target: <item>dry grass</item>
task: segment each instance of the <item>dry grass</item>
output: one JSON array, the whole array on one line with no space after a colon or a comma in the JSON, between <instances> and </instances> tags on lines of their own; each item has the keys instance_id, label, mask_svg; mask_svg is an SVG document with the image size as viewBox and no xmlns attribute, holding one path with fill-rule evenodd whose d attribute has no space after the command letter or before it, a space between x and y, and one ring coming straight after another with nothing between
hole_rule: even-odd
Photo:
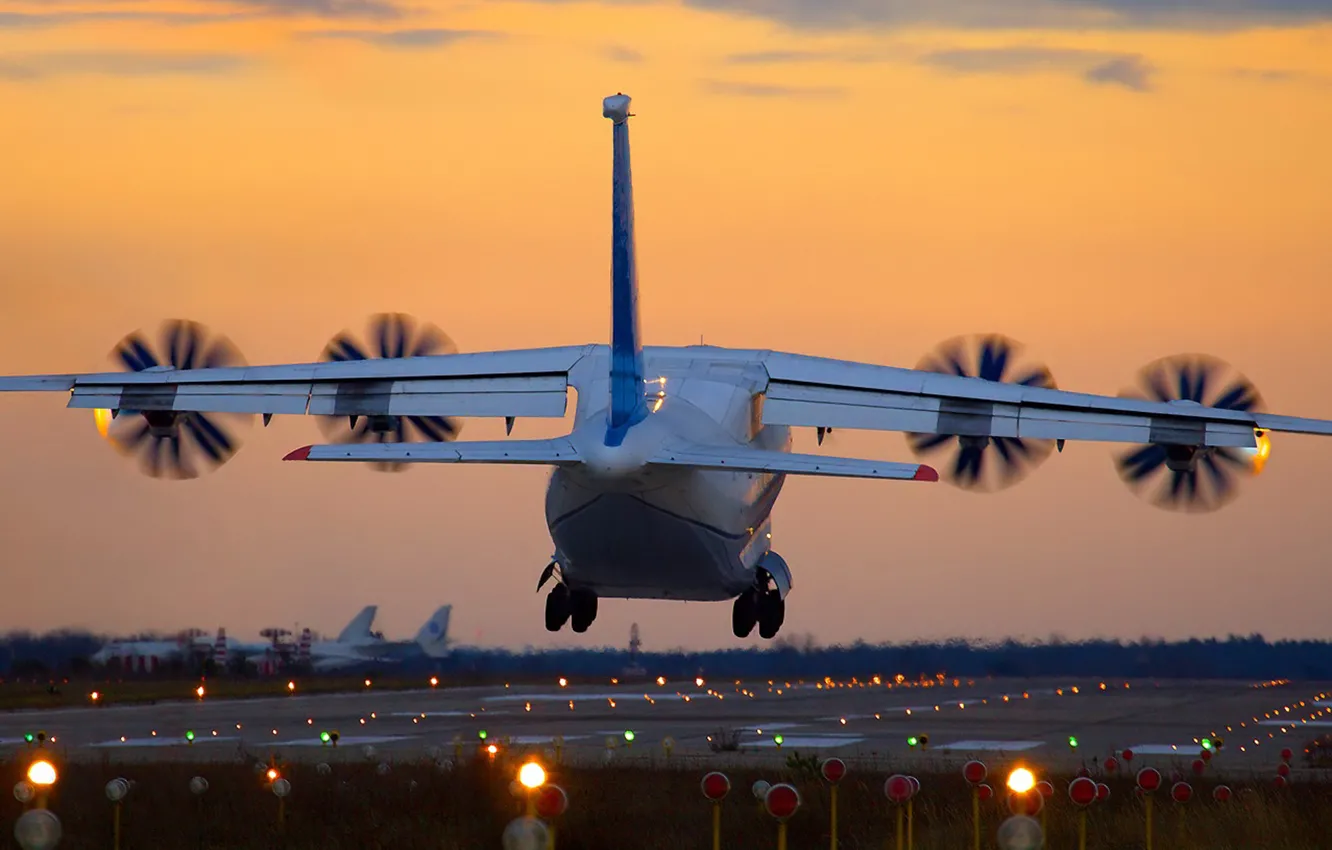
<instances>
[{"instance_id":1,"label":"dry grass","mask_svg":"<svg viewBox=\"0 0 1332 850\"><path fill-rule=\"evenodd\" d=\"M307 848L323 850L465 850L499 847L504 824L521 813L522 803L509 792L515 764L475 762L446 770L422 760L394 763L389 774L381 777L372 762L337 763L329 775L321 775L311 763L284 766L293 791L286 801L284 830L278 830L278 802L249 764L112 764L68 766L49 805L64 821L64 850L110 847L112 809L104 795L104 783L121 774L136 782L123 811L123 848ZM710 818L699 788L702 771L625 766L553 769L550 777L568 791L572 807L558 826L558 847L588 850L674 850L709 846ZM1210 784L1200 783L1194 802L1178 807L1161 796L1156 805L1155 846L1172 850L1324 850L1331 846L1332 798L1329 786L1300 783L1282 791L1255 786L1224 806L1210 801ZM789 825L792 850L828 847L828 790L816 779L777 770L731 770L733 790L723 805L723 845L732 848L774 847L776 828L749 792L755 779L792 781L801 790L803 806ZM915 847L921 850L955 850L971 846L970 791L958 775L922 775L923 791L914 806ZM840 789L841 846L849 850L881 850L892 835L894 812L881 793L885 776L853 770ZM1143 847L1143 808L1125 779L1112 780L1112 799L1089 810L1089 847L1114 850ZM1058 793L1048 811L1049 847L1076 847L1076 823L1072 805ZM998 802L983 804L984 846L994 848L994 834L1007 812ZM211 786L202 799L190 796L187 782L195 774L206 776ZM3 766L4 782L17 782L25 764L13 761ZM6 793L6 830L21 806ZM1066 778L1055 778L1056 788L1065 788Z\"/></svg>"}]
</instances>

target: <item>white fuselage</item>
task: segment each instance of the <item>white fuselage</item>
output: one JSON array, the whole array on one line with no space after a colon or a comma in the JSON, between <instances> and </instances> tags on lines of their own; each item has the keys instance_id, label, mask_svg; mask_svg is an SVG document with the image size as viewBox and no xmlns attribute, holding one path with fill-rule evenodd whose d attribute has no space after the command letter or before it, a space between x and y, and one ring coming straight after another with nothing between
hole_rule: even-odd
<instances>
[{"instance_id":1,"label":"white fuselage","mask_svg":"<svg viewBox=\"0 0 1332 850\"><path fill-rule=\"evenodd\" d=\"M606 446L608 383L593 377L608 370L595 356L578 365L584 369L571 436L584 463L555 469L545 498L547 520L565 583L607 597L719 601L733 598L755 584L755 564L770 548L770 513L785 478L779 474L717 471L645 464L645 459L677 442L732 448L740 445L788 452L791 439L789 428L761 426L761 390L764 376L717 349L717 360L673 358L671 349L644 349L649 413L630 429L619 446Z\"/></svg>"}]
</instances>

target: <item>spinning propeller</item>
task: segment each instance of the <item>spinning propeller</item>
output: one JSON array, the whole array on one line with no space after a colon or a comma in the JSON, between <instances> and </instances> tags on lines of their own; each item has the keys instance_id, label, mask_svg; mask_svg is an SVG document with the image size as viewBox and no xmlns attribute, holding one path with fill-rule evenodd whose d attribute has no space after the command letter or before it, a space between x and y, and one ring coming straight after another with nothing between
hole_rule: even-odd
<instances>
[{"instance_id":1,"label":"spinning propeller","mask_svg":"<svg viewBox=\"0 0 1332 850\"><path fill-rule=\"evenodd\" d=\"M420 323L403 313L385 313L371 316L364 340L357 340L347 331L335 336L321 353L321 361L343 361L379 358L400 358L453 353L457 350L452 340L434 325ZM321 429L327 437L341 443L362 443L445 442L455 440L461 429L461 423L451 418L435 415L415 415L401 416L384 413L364 416L319 416ZM375 463L370 466L379 471L399 471L407 468L407 463Z\"/></svg>"},{"instance_id":2,"label":"spinning propeller","mask_svg":"<svg viewBox=\"0 0 1332 850\"><path fill-rule=\"evenodd\" d=\"M937 465L946 481L960 488L983 492L993 492L1014 485L1048 458L1054 447L1052 440L989 436L973 433L907 433L908 446L920 458L946 452L951 454L951 463ZM957 337L942 344L916 366L918 370L970 377L978 377L985 380L1053 389L1056 383L1045 365L1016 365L1022 346L1012 340L997 334ZM946 426L947 413L942 413L940 426Z\"/></svg>"},{"instance_id":3,"label":"spinning propeller","mask_svg":"<svg viewBox=\"0 0 1332 850\"><path fill-rule=\"evenodd\" d=\"M1256 448L1200 447L1152 443L1121 453L1115 460L1120 476L1134 491L1160 508L1191 512L1208 512L1217 510L1238 495L1239 480L1260 473L1270 453L1270 440L1264 432L1256 432ZM1258 391L1248 379L1224 361L1203 355L1190 354L1165 357L1150 364L1139 371L1137 387L1119 394L1123 397L1245 411L1263 411L1263 401Z\"/></svg>"},{"instance_id":4,"label":"spinning propeller","mask_svg":"<svg viewBox=\"0 0 1332 850\"><path fill-rule=\"evenodd\" d=\"M198 462L203 461L215 468L231 459L241 444L235 431L252 420L252 416L244 414L212 413L122 409L117 411L94 411L99 430L118 450L127 455L138 454L142 470L150 476L189 480L198 476ZM214 336L200 323L177 319L164 322L159 333L159 345L155 350L139 331L126 336L111 353L111 358L126 370L215 368L247 365L238 350L226 337Z\"/></svg>"}]
</instances>

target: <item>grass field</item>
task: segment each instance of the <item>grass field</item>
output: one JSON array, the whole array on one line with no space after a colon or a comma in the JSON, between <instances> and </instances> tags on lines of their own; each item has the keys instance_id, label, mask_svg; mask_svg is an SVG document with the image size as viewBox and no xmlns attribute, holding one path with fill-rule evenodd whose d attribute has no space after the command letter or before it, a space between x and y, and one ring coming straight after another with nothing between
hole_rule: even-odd
<instances>
[{"instance_id":1,"label":"grass field","mask_svg":"<svg viewBox=\"0 0 1332 850\"><path fill-rule=\"evenodd\" d=\"M123 848L276 848L334 850L481 850L500 847L504 826L522 812L523 804L510 790L518 762L474 761L443 769L430 759L394 763L384 776L373 761L335 763L327 776L310 763L281 767L292 788L279 829L279 804L251 763L219 765L155 764L69 766L48 804L62 819L65 836L59 847L74 850L111 847L112 806L105 797L104 784L120 775L135 782L122 810ZM550 766L549 778L567 790L571 808L557 825L557 847L587 850L673 850L710 847L710 809L698 788L703 770L620 766L571 769ZM1213 802L1210 783L1196 784L1194 801L1178 806L1160 792L1154 808L1155 847L1165 850L1326 850L1332 815L1332 786L1299 783L1279 791L1268 785L1235 785L1236 795L1227 805ZM828 789L808 772L733 770L731 792L721 807L724 848L776 847L776 826L749 791L754 780L791 781L800 790L803 805L789 824L790 850L829 847ZM914 803L914 847L923 850L962 850L971 846L971 797L961 776L921 774L922 790ZM892 846L895 812L882 793L885 774L859 774L853 769L839 790L840 846L849 850L881 850ZM1144 807L1126 778L1111 780L1112 798L1089 809L1087 847L1120 850L1144 847ZM1050 777L1058 790L1047 809L1048 847L1076 848L1076 816L1065 794L1068 777ZM996 848L995 833L1008 812L1001 802L983 803L983 847ZM8 793L3 804L6 834L23 807ZM11 785L20 778L27 762L8 762L0 772ZM192 797L187 783L197 773L211 785L202 797Z\"/></svg>"}]
</instances>

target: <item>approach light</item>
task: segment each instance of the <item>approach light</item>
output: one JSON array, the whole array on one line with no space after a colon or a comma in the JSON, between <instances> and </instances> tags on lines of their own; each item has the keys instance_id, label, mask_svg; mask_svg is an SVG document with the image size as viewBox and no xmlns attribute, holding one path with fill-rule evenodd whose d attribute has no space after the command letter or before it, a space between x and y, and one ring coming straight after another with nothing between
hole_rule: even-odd
<instances>
[{"instance_id":1,"label":"approach light","mask_svg":"<svg viewBox=\"0 0 1332 850\"><path fill-rule=\"evenodd\" d=\"M1012 771L1007 780L1007 787L1012 791L1019 794L1025 794L1033 789L1036 783L1033 773L1028 768L1020 767Z\"/></svg>"},{"instance_id":2,"label":"approach light","mask_svg":"<svg viewBox=\"0 0 1332 850\"><path fill-rule=\"evenodd\" d=\"M562 688L567 687L568 681L566 678L562 677L558 679L558 685Z\"/></svg>"},{"instance_id":3,"label":"approach light","mask_svg":"<svg viewBox=\"0 0 1332 850\"><path fill-rule=\"evenodd\" d=\"M492 759L498 752L498 748L495 744L491 744L486 747L486 751Z\"/></svg>"},{"instance_id":4,"label":"approach light","mask_svg":"<svg viewBox=\"0 0 1332 850\"><path fill-rule=\"evenodd\" d=\"M294 692L296 688L295 682L290 679L287 683L287 688L288 692Z\"/></svg>"},{"instance_id":5,"label":"approach light","mask_svg":"<svg viewBox=\"0 0 1332 850\"><path fill-rule=\"evenodd\" d=\"M272 782L279 778L279 772L274 768L269 768L266 773L266 776L269 782Z\"/></svg>"},{"instance_id":6,"label":"approach light","mask_svg":"<svg viewBox=\"0 0 1332 850\"><path fill-rule=\"evenodd\" d=\"M372 683L371 679L367 678L364 681L364 687L368 688L371 687Z\"/></svg>"},{"instance_id":7,"label":"approach light","mask_svg":"<svg viewBox=\"0 0 1332 850\"><path fill-rule=\"evenodd\" d=\"M703 687L704 683L704 679L701 677L696 677L695 682L696 687Z\"/></svg>"},{"instance_id":8,"label":"approach light","mask_svg":"<svg viewBox=\"0 0 1332 850\"><path fill-rule=\"evenodd\" d=\"M90 700L94 703L98 702L102 696L98 691L94 690L89 694Z\"/></svg>"},{"instance_id":9,"label":"approach light","mask_svg":"<svg viewBox=\"0 0 1332 850\"><path fill-rule=\"evenodd\" d=\"M39 759L30 765L26 774L27 780L34 786L39 788L48 787L55 784L57 777L56 769L52 763L43 759Z\"/></svg>"},{"instance_id":10,"label":"approach light","mask_svg":"<svg viewBox=\"0 0 1332 850\"><path fill-rule=\"evenodd\" d=\"M436 687L439 682L438 677L432 676L429 681L430 687Z\"/></svg>"},{"instance_id":11,"label":"approach light","mask_svg":"<svg viewBox=\"0 0 1332 850\"><path fill-rule=\"evenodd\" d=\"M519 780L522 785L529 790L534 790L545 784L546 777L546 773L540 764L534 761L530 761L521 766L519 773Z\"/></svg>"},{"instance_id":12,"label":"approach light","mask_svg":"<svg viewBox=\"0 0 1332 850\"><path fill-rule=\"evenodd\" d=\"M200 699L204 698L205 692L205 688L201 683L195 690L196 696Z\"/></svg>"}]
</instances>

